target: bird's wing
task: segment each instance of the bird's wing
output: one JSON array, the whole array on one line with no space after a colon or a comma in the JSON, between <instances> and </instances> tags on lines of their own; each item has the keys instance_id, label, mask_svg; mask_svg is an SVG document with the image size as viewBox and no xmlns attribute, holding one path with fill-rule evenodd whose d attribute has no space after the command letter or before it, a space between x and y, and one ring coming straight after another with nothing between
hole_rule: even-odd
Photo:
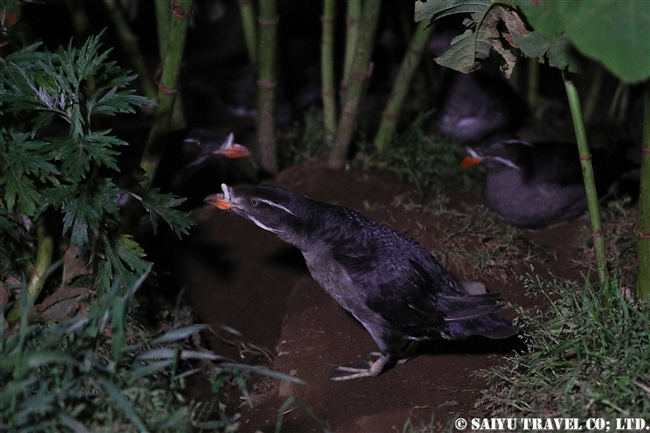
<instances>
[{"instance_id":1,"label":"bird's wing","mask_svg":"<svg viewBox=\"0 0 650 433\"><path fill-rule=\"evenodd\" d=\"M371 226L363 231L366 235L361 237L339 236L331 236L329 247L333 258L344 270L352 282L355 297L363 296L367 308L382 317L393 329L406 331L410 329L434 327L450 321L462 320L490 314L498 309L497 302L498 295L487 295L473 296L467 295L453 278L431 255L427 250L402 233Z\"/></svg>"},{"instance_id":2,"label":"bird's wing","mask_svg":"<svg viewBox=\"0 0 650 433\"><path fill-rule=\"evenodd\" d=\"M398 277L376 285L376 290L369 289L369 295L367 299L367 306L372 310L380 314L394 329L406 332L412 332L417 329L429 328L441 325L447 322L467 320L491 314L501 308L498 302L499 295L495 293L480 295L465 295L449 289L446 285L450 284L450 277L444 269L440 267L441 272L429 273L421 264L409 259L409 268L400 272Z\"/></svg>"},{"instance_id":3,"label":"bird's wing","mask_svg":"<svg viewBox=\"0 0 650 433\"><path fill-rule=\"evenodd\" d=\"M445 323L445 313L437 308L436 296L430 292L431 288L430 282L419 273L412 268L400 270L399 275L394 278L377 283L368 289L368 295L366 303L369 308L377 313L396 330L404 330L415 327L428 327L440 325Z\"/></svg>"}]
</instances>

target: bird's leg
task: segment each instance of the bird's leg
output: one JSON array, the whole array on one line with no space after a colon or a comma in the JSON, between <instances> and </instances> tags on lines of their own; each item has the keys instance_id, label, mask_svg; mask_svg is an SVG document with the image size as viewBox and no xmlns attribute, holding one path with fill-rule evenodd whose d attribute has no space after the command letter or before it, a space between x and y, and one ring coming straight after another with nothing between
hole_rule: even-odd
<instances>
[{"instance_id":1,"label":"bird's leg","mask_svg":"<svg viewBox=\"0 0 650 433\"><path fill-rule=\"evenodd\" d=\"M329 380L336 381L348 380L379 375L387 366L389 367L395 364L400 365L411 359L415 356L417 349L417 342L413 341L408 343L404 349L396 354L389 352L384 353L377 351L370 352L366 355L367 359L366 363L362 364L353 364L336 367L330 375Z\"/></svg>"},{"instance_id":2,"label":"bird's leg","mask_svg":"<svg viewBox=\"0 0 650 433\"><path fill-rule=\"evenodd\" d=\"M401 365L406 362L413 358L417 355L418 342L416 341L411 341L402 352L400 358L397 363L397 365Z\"/></svg>"},{"instance_id":3,"label":"bird's leg","mask_svg":"<svg viewBox=\"0 0 650 433\"><path fill-rule=\"evenodd\" d=\"M336 381L340 381L375 376L381 373L386 365L391 363L392 357L390 353L382 353L374 360L370 356L366 364L354 364L336 367L330 375L329 380Z\"/></svg>"}]
</instances>

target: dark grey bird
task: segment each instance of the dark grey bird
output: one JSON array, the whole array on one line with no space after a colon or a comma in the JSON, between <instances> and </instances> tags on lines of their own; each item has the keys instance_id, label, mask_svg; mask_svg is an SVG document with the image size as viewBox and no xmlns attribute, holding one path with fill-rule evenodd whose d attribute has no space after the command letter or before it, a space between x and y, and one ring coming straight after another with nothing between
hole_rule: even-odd
<instances>
[{"instance_id":1,"label":"dark grey bird","mask_svg":"<svg viewBox=\"0 0 650 433\"><path fill-rule=\"evenodd\" d=\"M467 167L480 163L484 166L487 174L484 192L486 204L502 221L516 226L528 228L539 228L580 217L587 209L587 201L577 145L569 142L546 142L532 143L520 139L512 134L500 133L488 138L478 145L468 148L468 156L461 162L461 167ZM598 193L601 198L616 193L616 184L623 174L635 166L626 159L623 152L608 148L598 148L591 151Z\"/></svg>"},{"instance_id":2,"label":"dark grey bird","mask_svg":"<svg viewBox=\"0 0 650 433\"><path fill-rule=\"evenodd\" d=\"M471 296L436 260L429 251L409 236L370 219L351 209L314 200L296 192L266 185L244 188L230 187L222 184L223 193L210 195L204 200L221 209L227 209L251 221L260 227L275 234L301 251L312 276L337 302L360 322L372 336L380 351L371 355L367 365L335 367L330 380L344 380L377 375L383 371L414 356L417 342L435 339L460 339L475 335L493 338L507 338L517 333L519 329L506 320L494 314L501 306L497 292Z\"/></svg>"},{"instance_id":3,"label":"dark grey bird","mask_svg":"<svg viewBox=\"0 0 650 433\"><path fill-rule=\"evenodd\" d=\"M481 69L466 74L444 68L440 92L436 96L436 123L441 133L454 140L467 143L476 142L488 135L498 131L515 131L525 123L528 112L527 104L522 98L504 78L501 71L488 72L487 64ZM435 57L441 56L450 48L452 40L464 31L464 26L434 33L428 45L428 51Z\"/></svg>"},{"instance_id":4,"label":"dark grey bird","mask_svg":"<svg viewBox=\"0 0 650 433\"><path fill-rule=\"evenodd\" d=\"M519 95L500 77L480 71L476 71L468 74L455 72L450 78L441 97L442 103L439 107L439 112L437 120L439 130L447 136L455 140L463 142L475 142L490 134L500 130L515 131L524 123L527 113L527 108L525 103Z\"/></svg>"}]
</instances>

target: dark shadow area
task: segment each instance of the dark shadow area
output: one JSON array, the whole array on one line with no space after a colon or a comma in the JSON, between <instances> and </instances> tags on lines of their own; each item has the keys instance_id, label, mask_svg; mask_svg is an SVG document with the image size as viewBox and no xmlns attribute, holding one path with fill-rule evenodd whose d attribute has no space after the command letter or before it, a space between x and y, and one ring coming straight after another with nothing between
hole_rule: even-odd
<instances>
[{"instance_id":1,"label":"dark shadow area","mask_svg":"<svg viewBox=\"0 0 650 433\"><path fill-rule=\"evenodd\" d=\"M430 356L458 354L472 354L476 355L495 354L501 354L503 355L514 352L523 352L527 350L525 343L517 336L501 339L490 339L485 337L478 336L460 340L435 340L421 343L418 348L418 356Z\"/></svg>"},{"instance_id":2,"label":"dark shadow area","mask_svg":"<svg viewBox=\"0 0 650 433\"><path fill-rule=\"evenodd\" d=\"M277 266L303 274L308 273L308 270L303 256L300 250L290 245L286 245L276 251L268 257L268 263L272 265Z\"/></svg>"}]
</instances>

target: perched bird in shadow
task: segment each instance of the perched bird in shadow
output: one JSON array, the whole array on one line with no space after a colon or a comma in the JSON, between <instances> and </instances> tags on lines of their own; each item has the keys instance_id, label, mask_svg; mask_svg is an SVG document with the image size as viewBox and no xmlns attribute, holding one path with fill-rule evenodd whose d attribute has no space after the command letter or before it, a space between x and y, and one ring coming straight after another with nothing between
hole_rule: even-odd
<instances>
[{"instance_id":1,"label":"perched bird in shadow","mask_svg":"<svg viewBox=\"0 0 650 433\"><path fill-rule=\"evenodd\" d=\"M468 155L460 164L465 168L480 163L484 166L487 174L484 192L486 204L502 221L516 226L528 228L539 228L578 217L587 210L587 201L578 150L575 143L561 142L548 142L532 143L522 140L511 134L501 133L490 137L478 145L468 148ZM633 164L626 160L623 153L609 148L598 148L591 151L598 194L602 197L615 192L615 184L623 173L633 168Z\"/></svg>"},{"instance_id":2,"label":"perched bird in shadow","mask_svg":"<svg viewBox=\"0 0 650 433\"><path fill-rule=\"evenodd\" d=\"M446 69L444 71L444 79L441 84L441 90L436 96L436 124L441 133L454 140L467 143L475 142L492 133L499 131L515 131L525 123L528 112L527 104L519 94L506 81L500 72L492 73L485 68L469 73L463 73ZM428 45L428 51L435 57L442 56L449 48L452 40L463 31L456 28L434 34Z\"/></svg>"},{"instance_id":3,"label":"perched bird in shadow","mask_svg":"<svg viewBox=\"0 0 650 433\"><path fill-rule=\"evenodd\" d=\"M302 252L311 275L337 302L360 322L372 336L379 348L379 352L371 354L367 364L336 367L329 379L338 381L378 375L383 371L414 356L417 342L435 339L458 339L478 335L495 339L506 338L516 334L519 330L511 322L494 314L500 308L499 293L469 295L462 287L436 260L427 249L405 234L374 221L351 209L314 200L296 192L266 185L244 188L230 187L222 184L222 193L211 195L204 200L221 209L232 211L295 246Z\"/></svg>"},{"instance_id":4,"label":"perched bird in shadow","mask_svg":"<svg viewBox=\"0 0 650 433\"><path fill-rule=\"evenodd\" d=\"M443 94L437 118L438 127L441 132L452 139L463 142L475 142L490 134L500 130L515 131L524 123L527 112L526 104L522 99L502 78L479 71L466 74L455 72Z\"/></svg>"}]
</instances>

